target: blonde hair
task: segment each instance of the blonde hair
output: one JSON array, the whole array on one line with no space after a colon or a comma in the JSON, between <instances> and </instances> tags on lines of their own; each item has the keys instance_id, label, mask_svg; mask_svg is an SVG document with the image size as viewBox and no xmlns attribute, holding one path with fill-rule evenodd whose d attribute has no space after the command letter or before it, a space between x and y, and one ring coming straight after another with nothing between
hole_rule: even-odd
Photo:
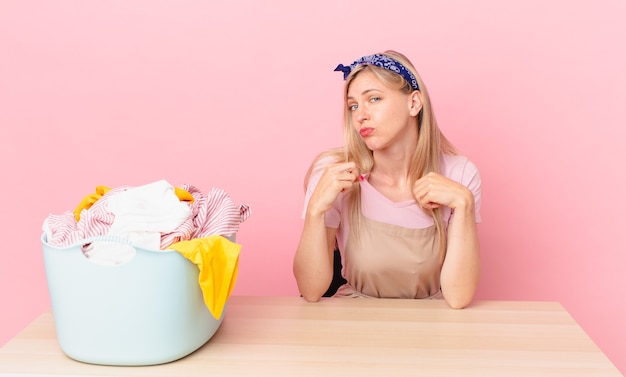
<instances>
[{"instance_id":1,"label":"blonde hair","mask_svg":"<svg viewBox=\"0 0 626 377\"><path fill-rule=\"evenodd\" d=\"M417 80L423 106L417 116L418 141L409 166L409 175L411 186L419 179L430 172L441 173L440 166L441 153L456 154L456 149L439 129L425 84L410 61L403 55L390 49L381 54L390 57L399 62L412 72ZM372 65L359 65L352 70L346 79L344 90L344 146L323 152L314 161L306 175L305 186L316 162L325 157L331 156L340 161L354 161L358 169L362 173L370 172L374 165L373 155L354 128L352 124L352 118L347 106L347 93L352 82L360 72L371 72L383 83L389 87L410 94L413 90L409 83L400 75L383 68ZM357 181L349 193L348 203L351 231L350 237L357 232L361 225L360 186ZM432 218L436 227L441 261L445 258L446 244L446 231L441 208L427 211Z\"/></svg>"}]
</instances>

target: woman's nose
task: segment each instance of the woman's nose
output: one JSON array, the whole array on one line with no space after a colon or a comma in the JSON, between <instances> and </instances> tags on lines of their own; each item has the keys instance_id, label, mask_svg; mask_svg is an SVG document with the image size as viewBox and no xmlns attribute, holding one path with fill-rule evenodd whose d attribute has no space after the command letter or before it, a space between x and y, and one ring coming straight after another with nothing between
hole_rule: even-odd
<instances>
[{"instance_id":1,"label":"woman's nose","mask_svg":"<svg viewBox=\"0 0 626 377\"><path fill-rule=\"evenodd\" d=\"M369 114L368 113L364 107L358 107L356 115L356 118L358 122L362 122L368 119L369 118Z\"/></svg>"}]
</instances>

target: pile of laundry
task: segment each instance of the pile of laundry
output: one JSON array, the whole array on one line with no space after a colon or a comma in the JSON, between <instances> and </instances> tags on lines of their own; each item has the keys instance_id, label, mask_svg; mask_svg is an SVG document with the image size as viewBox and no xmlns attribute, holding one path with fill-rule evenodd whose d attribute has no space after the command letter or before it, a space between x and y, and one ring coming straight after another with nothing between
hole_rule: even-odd
<instances>
[{"instance_id":1,"label":"pile of laundry","mask_svg":"<svg viewBox=\"0 0 626 377\"><path fill-rule=\"evenodd\" d=\"M125 186L113 188L98 186L95 193L85 195L74 210L59 215L51 214L44 220L43 227L46 243L59 248L80 246L87 258L94 263L104 265L119 265L127 262L135 253L128 254L128 248L117 248L104 241L96 248L97 242L91 242L90 247L83 247L87 240L96 240L100 237L111 237L125 240L134 246L153 251L176 250L200 268L199 281L207 306L218 319L223 305L232 290L237 274L239 253L241 246L232 241L239 229L239 225L250 216L250 207L244 204L236 206L223 189L213 188L205 195L197 187L187 184L175 187L163 179L149 184L135 187ZM215 297L216 289L224 292L219 299Z\"/></svg>"}]
</instances>

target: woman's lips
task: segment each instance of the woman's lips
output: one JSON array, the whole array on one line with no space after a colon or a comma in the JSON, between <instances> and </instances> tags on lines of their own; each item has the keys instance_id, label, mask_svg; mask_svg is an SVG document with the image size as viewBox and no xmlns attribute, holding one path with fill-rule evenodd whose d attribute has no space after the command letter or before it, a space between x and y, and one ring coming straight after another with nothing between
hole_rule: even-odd
<instances>
[{"instance_id":1,"label":"woman's lips","mask_svg":"<svg viewBox=\"0 0 626 377\"><path fill-rule=\"evenodd\" d=\"M368 127L364 127L360 129L359 132L362 137L366 137L372 134L374 130L374 128Z\"/></svg>"}]
</instances>

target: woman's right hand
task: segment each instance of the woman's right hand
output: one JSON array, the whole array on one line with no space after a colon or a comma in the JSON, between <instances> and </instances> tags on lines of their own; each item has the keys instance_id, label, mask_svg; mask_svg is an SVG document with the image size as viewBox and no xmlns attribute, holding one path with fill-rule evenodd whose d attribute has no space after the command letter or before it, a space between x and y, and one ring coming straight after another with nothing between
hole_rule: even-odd
<instances>
[{"instance_id":1,"label":"woman's right hand","mask_svg":"<svg viewBox=\"0 0 626 377\"><path fill-rule=\"evenodd\" d=\"M325 213L330 209L340 193L351 189L354 182L359 178L359 173L354 162L345 162L341 163L336 163L326 166L318 184L309 201L307 212L311 215L319 215Z\"/></svg>"}]
</instances>

